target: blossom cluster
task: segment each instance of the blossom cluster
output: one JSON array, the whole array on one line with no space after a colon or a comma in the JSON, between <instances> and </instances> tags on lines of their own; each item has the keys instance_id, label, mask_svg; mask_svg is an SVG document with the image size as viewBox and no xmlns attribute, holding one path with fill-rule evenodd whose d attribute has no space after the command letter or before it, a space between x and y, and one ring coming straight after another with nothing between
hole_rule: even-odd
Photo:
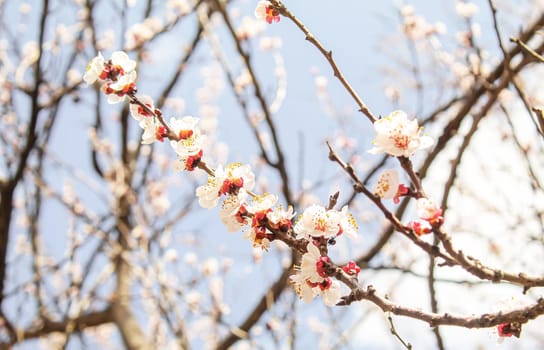
<instances>
[{"instance_id":1,"label":"blossom cluster","mask_svg":"<svg viewBox=\"0 0 544 350\"><path fill-rule=\"evenodd\" d=\"M423 197L417 200L416 205L416 210L420 219L409 222L408 227L418 236L426 234L431 233L433 228L442 224L444 220L442 215L443 211L433 200Z\"/></svg>"},{"instance_id":2,"label":"blossom cluster","mask_svg":"<svg viewBox=\"0 0 544 350\"><path fill-rule=\"evenodd\" d=\"M136 69L136 62L130 59L126 53L121 51L113 52L111 59L106 62L101 53L90 61L83 78L87 84L92 84L98 81L103 83L101 89L108 97L108 102L112 104L124 101L125 97L136 92L136 87L135 83L137 76Z\"/></svg>"},{"instance_id":3,"label":"blossom cluster","mask_svg":"<svg viewBox=\"0 0 544 350\"><path fill-rule=\"evenodd\" d=\"M373 141L374 147L368 152L372 154L386 153L392 156L399 157L409 157L419 150L425 149L433 145L434 141L429 135L421 135L422 129L418 124L417 119L409 120L406 114L402 111L397 110L373 123L377 135ZM409 196L418 197L416 205L416 209L419 219L409 222L407 226L415 235L420 236L432 232L433 227L440 226L443 222L442 209L432 200L427 198L414 195L407 186L399 182L397 170L391 169L381 173L374 187L374 195L381 199L393 199L395 204L399 204L401 196Z\"/></svg>"},{"instance_id":4,"label":"blossom cluster","mask_svg":"<svg viewBox=\"0 0 544 350\"><path fill-rule=\"evenodd\" d=\"M413 231L415 235L420 236L432 232L433 227L438 226L443 223L442 210L433 200L423 197L417 199L416 204L416 211L419 219L411 221L408 223L407 227ZM393 199L395 204L399 204L401 196L415 196L406 185L399 183L398 172L392 168L381 173L374 187L374 194L381 199Z\"/></svg>"},{"instance_id":5,"label":"blossom cluster","mask_svg":"<svg viewBox=\"0 0 544 350\"><path fill-rule=\"evenodd\" d=\"M171 118L168 125L162 117L162 112L154 106L153 99L146 95L136 96L136 62L130 59L126 53L121 51L115 51L107 62L101 53L91 60L84 75L84 81L88 84L93 84L98 81L102 83L101 89L108 97L108 102L113 104L124 101L125 97L129 97L130 103L129 110L131 115L143 130L141 143L150 144L156 141L163 142L165 138L170 139L170 144L178 156L178 162L175 167L179 170L187 170L192 171L200 162L203 155L203 147L206 139L197 126L199 119L191 116L186 116L179 118Z\"/></svg>"}]
</instances>

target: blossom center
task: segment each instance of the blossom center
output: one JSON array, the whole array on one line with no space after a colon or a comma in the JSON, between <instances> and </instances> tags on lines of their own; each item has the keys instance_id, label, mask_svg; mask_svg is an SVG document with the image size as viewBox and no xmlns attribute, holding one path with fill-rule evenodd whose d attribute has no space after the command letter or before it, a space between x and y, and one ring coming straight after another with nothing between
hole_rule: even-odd
<instances>
[{"instance_id":1,"label":"blossom center","mask_svg":"<svg viewBox=\"0 0 544 350\"><path fill-rule=\"evenodd\" d=\"M190 130L180 130L179 133L179 137L184 140L190 138L193 134L193 130L189 129Z\"/></svg>"},{"instance_id":2,"label":"blossom center","mask_svg":"<svg viewBox=\"0 0 544 350\"><path fill-rule=\"evenodd\" d=\"M314 229L318 231L324 232L326 229L326 222L325 218L321 217L316 217L315 220L314 225Z\"/></svg>"},{"instance_id":3,"label":"blossom center","mask_svg":"<svg viewBox=\"0 0 544 350\"><path fill-rule=\"evenodd\" d=\"M405 150L406 148L407 150L410 140L410 139L407 135L403 135L403 134L398 133L390 136L394 143L396 148Z\"/></svg>"},{"instance_id":4,"label":"blossom center","mask_svg":"<svg viewBox=\"0 0 544 350\"><path fill-rule=\"evenodd\" d=\"M238 191L239 189L243 187L243 178L239 177L241 178L229 179L225 179L219 191L220 195L228 193L234 193Z\"/></svg>"}]
</instances>

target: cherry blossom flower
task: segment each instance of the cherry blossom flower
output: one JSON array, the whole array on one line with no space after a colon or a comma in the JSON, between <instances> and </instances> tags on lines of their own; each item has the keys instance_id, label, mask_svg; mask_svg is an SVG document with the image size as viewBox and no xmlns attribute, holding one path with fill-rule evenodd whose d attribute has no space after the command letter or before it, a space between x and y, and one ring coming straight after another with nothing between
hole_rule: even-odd
<instances>
[{"instance_id":1,"label":"cherry blossom flower","mask_svg":"<svg viewBox=\"0 0 544 350\"><path fill-rule=\"evenodd\" d=\"M299 274L290 276L290 281L296 293L305 303L309 303L317 296L321 296L325 305L330 306L335 306L341 298L341 288L339 283L328 278L325 279L321 282L317 283L313 283L306 280Z\"/></svg>"},{"instance_id":2,"label":"cherry blossom flower","mask_svg":"<svg viewBox=\"0 0 544 350\"><path fill-rule=\"evenodd\" d=\"M400 201L400 197L405 195L408 193L408 189L404 184L399 184L397 171L393 169L389 169L381 173L376 184L375 185L373 190L375 195L382 199L393 199L395 204L398 204Z\"/></svg>"},{"instance_id":3,"label":"cherry blossom flower","mask_svg":"<svg viewBox=\"0 0 544 350\"><path fill-rule=\"evenodd\" d=\"M83 78L86 83L90 85L94 83L97 79L98 80L101 73L104 68L105 64L104 58L100 52L99 51L98 55L91 60L87 67L84 75Z\"/></svg>"},{"instance_id":4,"label":"cherry blossom flower","mask_svg":"<svg viewBox=\"0 0 544 350\"><path fill-rule=\"evenodd\" d=\"M266 20L266 22L270 24L274 21L276 23L280 21L279 11L273 7L273 6L269 1L263 0L257 4L255 11L255 17L261 20Z\"/></svg>"},{"instance_id":5,"label":"cherry blossom flower","mask_svg":"<svg viewBox=\"0 0 544 350\"><path fill-rule=\"evenodd\" d=\"M416 205L416 210L419 217L420 218L428 222L432 225L443 223L442 210L433 200L426 198L418 198Z\"/></svg>"},{"instance_id":6,"label":"cherry blossom flower","mask_svg":"<svg viewBox=\"0 0 544 350\"><path fill-rule=\"evenodd\" d=\"M332 210L327 211L324 207L317 205L313 205L305 209L305 210L294 227L294 229L297 234L297 238L305 238L309 239L312 237L318 237L331 238L336 236L340 230L340 222L342 218L340 214L336 211Z\"/></svg>"},{"instance_id":7,"label":"cherry blossom flower","mask_svg":"<svg viewBox=\"0 0 544 350\"><path fill-rule=\"evenodd\" d=\"M337 235L344 233L351 238L355 238L357 234L358 230L358 226L353 216L349 211L349 208L346 204L339 213L340 217L340 221L339 225L340 229Z\"/></svg>"},{"instance_id":8,"label":"cherry blossom flower","mask_svg":"<svg viewBox=\"0 0 544 350\"><path fill-rule=\"evenodd\" d=\"M274 234L268 230L267 226L268 222L267 214L272 212L272 208L277 201L278 197L272 194L265 194L261 196L255 196L248 207L248 211L252 214L251 227L247 232L245 237L252 241L255 248L259 246L265 250L267 250L271 242L274 238Z\"/></svg>"},{"instance_id":9,"label":"cherry blossom flower","mask_svg":"<svg viewBox=\"0 0 544 350\"><path fill-rule=\"evenodd\" d=\"M297 273L291 276L290 280L297 295L307 303L311 302L315 296L321 296L325 304L329 306L333 306L339 301L341 294L341 289L339 283L329 278L324 270L325 265L330 259L326 256L322 256L317 246L311 242L307 246L307 252L301 257L301 265L297 269Z\"/></svg>"},{"instance_id":10,"label":"cherry blossom flower","mask_svg":"<svg viewBox=\"0 0 544 350\"><path fill-rule=\"evenodd\" d=\"M308 281L315 283L318 282L322 282L327 276L323 269L323 263L329 260L327 256L322 256L317 246L310 241L307 245L307 251L301 258L301 264L299 270L300 274ZM319 261L321 264L317 265Z\"/></svg>"},{"instance_id":11,"label":"cherry blossom flower","mask_svg":"<svg viewBox=\"0 0 544 350\"><path fill-rule=\"evenodd\" d=\"M154 104L152 98L146 95L141 95L143 96L138 96L138 100L147 107L147 109L140 105L136 103L132 103L128 106L132 117L139 122L145 118L152 118L153 114L148 111L154 112L155 110Z\"/></svg>"},{"instance_id":12,"label":"cherry blossom flower","mask_svg":"<svg viewBox=\"0 0 544 350\"><path fill-rule=\"evenodd\" d=\"M418 125L417 120L409 120L404 112L397 110L373 123L377 135L373 141L374 148L367 152L374 154L386 153L396 157L401 156L408 157L418 150L430 147L434 142L430 136L420 136L422 130Z\"/></svg>"},{"instance_id":13,"label":"cherry blossom flower","mask_svg":"<svg viewBox=\"0 0 544 350\"><path fill-rule=\"evenodd\" d=\"M207 184L201 186L196 189L196 194L199 200L199 204L204 208L210 209L218 205L219 196L229 194L234 195L238 195L242 187L249 192L253 188L255 181L255 177L249 165L243 165L239 163L232 163L223 168L222 166L218 166L213 176L209 175Z\"/></svg>"},{"instance_id":14,"label":"cherry blossom flower","mask_svg":"<svg viewBox=\"0 0 544 350\"><path fill-rule=\"evenodd\" d=\"M269 223L271 227L275 229L283 232L287 232L291 229L292 225L292 219L294 216L293 207L289 206L285 212L280 205L279 207L267 213L267 218Z\"/></svg>"},{"instance_id":15,"label":"cherry blossom flower","mask_svg":"<svg viewBox=\"0 0 544 350\"><path fill-rule=\"evenodd\" d=\"M123 75L116 80L112 82L107 82L102 86L102 90L108 97L108 103L115 104L124 101L127 94L132 94L136 92L136 87L135 82L138 74L134 71L130 72L130 73Z\"/></svg>"},{"instance_id":16,"label":"cherry blossom flower","mask_svg":"<svg viewBox=\"0 0 544 350\"><path fill-rule=\"evenodd\" d=\"M87 68L84 77L86 83L91 84L98 80L105 81L101 89L108 97L108 103L113 104L123 101L127 94L132 94L136 92L135 82L138 74L135 72L136 62L130 59L127 54L121 51L117 51L112 54L111 60L105 62L100 52L96 57L92 59Z\"/></svg>"},{"instance_id":17,"label":"cherry blossom flower","mask_svg":"<svg viewBox=\"0 0 544 350\"><path fill-rule=\"evenodd\" d=\"M125 39L126 45L125 43L127 49L132 50L142 45L147 41L151 39L155 33L150 25L144 22L145 23L137 23L131 26L125 33Z\"/></svg>"},{"instance_id":18,"label":"cherry blossom flower","mask_svg":"<svg viewBox=\"0 0 544 350\"><path fill-rule=\"evenodd\" d=\"M240 231L243 227L249 223L247 207L247 203L245 202L246 194L243 188L238 195L234 196L228 196L224 201L221 208L220 215L221 220L227 228L228 232L235 232Z\"/></svg>"},{"instance_id":19,"label":"cherry blossom flower","mask_svg":"<svg viewBox=\"0 0 544 350\"><path fill-rule=\"evenodd\" d=\"M209 209L214 208L218 204L220 193L219 195L219 191L221 187L223 182L223 178L218 176L218 174L223 175L222 168L220 165L215 172L215 176L209 176L206 184L198 187L196 190L196 195L198 198L199 203L201 207Z\"/></svg>"},{"instance_id":20,"label":"cherry blossom flower","mask_svg":"<svg viewBox=\"0 0 544 350\"><path fill-rule=\"evenodd\" d=\"M150 144L156 141L162 142L167 135L167 130L163 125L159 125L151 118L147 118L140 121L139 126L145 131L142 135L142 139L141 144Z\"/></svg>"},{"instance_id":21,"label":"cherry blossom flower","mask_svg":"<svg viewBox=\"0 0 544 350\"><path fill-rule=\"evenodd\" d=\"M203 150L202 149L205 138L196 126L200 119L190 116L186 116L180 119L172 118L170 120L170 126L172 130L179 138L179 140L171 140L170 143L178 155L178 156L186 159L187 157L196 155Z\"/></svg>"},{"instance_id":22,"label":"cherry blossom flower","mask_svg":"<svg viewBox=\"0 0 544 350\"><path fill-rule=\"evenodd\" d=\"M334 306L340 301L341 293L341 287L338 281L334 281L330 282L330 279L326 279L324 283L320 283L318 291L317 289L318 294L322 297L324 304L328 306Z\"/></svg>"},{"instance_id":23,"label":"cherry blossom flower","mask_svg":"<svg viewBox=\"0 0 544 350\"><path fill-rule=\"evenodd\" d=\"M253 189L255 182L255 176L251 170L251 167L248 165L243 165L240 163L230 163L224 170L224 179L219 190L219 194L225 194L229 193L232 194L236 194L240 188L244 188L245 190L250 191ZM223 174L218 175L222 176ZM216 175L217 177L217 170Z\"/></svg>"},{"instance_id":24,"label":"cherry blossom flower","mask_svg":"<svg viewBox=\"0 0 544 350\"><path fill-rule=\"evenodd\" d=\"M478 11L478 7L474 4L475 3L458 1L455 6L456 12L461 16L465 18L469 18L474 16Z\"/></svg>"},{"instance_id":25,"label":"cherry blossom flower","mask_svg":"<svg viewBox=\"0 0 544 350\"><path fill-rule=\"evenodd\" d=\"M397 170L386 170L380 174L377 182L374 187L374 194L382 199L392 199L397 192L398 185L399 183Z\"/></svg>"},{"instance_id":26,"label":"cherry blossom flower","mask_svg":"<svg viewBox=\"0 0 544 350\"><path fill-rule=\"evenodd\" d=\"M290 281L294 290L301 300L302 299L307 305L311 302L315 296L313 289L303 276L299 274L295 274L290 276Z\"/></svg>"},{"instance_id":27,"label":"cherry blossom flower","mask_svg":"<svg viewBox=\"0 0 544 350\"><path fill-rule=\"evenodd\" d=\"M112 54L110 62L111 62L108 72L110 76L110 79L115 80L115 75L119 74L120 75L124 75L129 73L133 71L136 67L136 61L132 60L125 52L121 51L117 51ZM101 78L104 80L106 78Z\"/></svg>"},{"instance_id":28,"label":"cherry blossom flower","mask_svg":"<svg viewBox=\"0 0 544 350\"><path fill-rule=\"evenodd\" d=\"M200 163L203 155L203 151L201 149L197 154L184 157L179 157L175 165L175 170L178 171L183 171L185 170L190 171L194 171L196 168Z\"/></svg>"}]
</instances>

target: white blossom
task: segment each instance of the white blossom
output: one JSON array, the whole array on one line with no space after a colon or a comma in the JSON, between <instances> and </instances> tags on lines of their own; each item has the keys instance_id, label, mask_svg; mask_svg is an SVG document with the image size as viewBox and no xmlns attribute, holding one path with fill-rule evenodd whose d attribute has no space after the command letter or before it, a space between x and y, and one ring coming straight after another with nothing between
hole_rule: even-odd
<instances>
[{"instance_id":1,"label":"white blossom","mask_svg":"<svg viewBox=\"0 0 544 350\"><path fill-rule=\"evenodd\" d=\"M86 71L83 77L84 81L89 85L94 83L99 77L104 67L105 62L103 57L101 53L99 51L98 55L91 60L86 69Z\"/></svg>"},{"instance_id":2,"label":"white blossom","mask_svg":"<svg viewBox=\"0 0 544 350\"><path fill-rule=\"evenodd\" d=\"M306 208L294 228L298 238L322 237L329 238L335 237L339 233L341 217L337 211L331 210L327 211L324 207L317 205L311 205L310 207Z\"/></svg>"},{"instance_id":3,"label":"white blossom","mask_svg":"<svg viewBox=\"0 0 544 350\"><path fill-rule=\"evenodd\" d=\"M393 169L389 169L382 172L378 178L377 182L375 185L373 190L374 194L382 199L393 199L397 193L399 183L398 178L398 174L396 170Z\"/></svg>"},{"instance_id":4,"label":"white blossom","mask_svg":"<svg viewBox=\"0 0 544 350\"><path fill-rule=\"evenodd\" d=\"M417 120L409 120L403 111L397 110L373 123L377 135L373 141L374 148L368 151L372 154L386 153L396 157L400 156L409 157L416 151L420 149L424 149L430 147L434 142L430 136L421 136L422 128L419 127Z\"/></svg>"},{"instance_id":5,"label":"white blossom","mask_svg":"<svg viewBox=\"0 0 544 350\"><path fill-rule=\"evenodd\" d=\"M456 4L455 8L457 13L461 16L465 18L469 18L474 16L478 11L478 6L471 2L466 2L458 1Z\"/></svg>"},{"instance_id":6,"label":"white blossom","mask_svg":"<svg viewBox=\"0 0 544 350\"><path fill-rule=\"evenodd\" d=\"M130 112L132 117L139 122L143 120L144 118L148 118L152 117L152 114L148 112L145 108L140 105L135 103L131 103L129 107ZM153 113L155 109L154 105L153 100L150 96L146 95L138 96L138 100L148 108Z\"/></svg>"},{"instance_id":7,"label":"white blossom","mask_svg":"<svg viewBox=\"0 0 544 350\"><path fill-rule=\"evenodd\" d=\"M172 147L178 155L180 157L184 158L198 154L202 150L205 140L205 136L201 134L200 130L197 126L199 119L191 116L187 116L180 118L171 118L170 123L170 127L175 134L179 136L180 140L171 140L170 143Z\"/></svg>"}]
</instances>

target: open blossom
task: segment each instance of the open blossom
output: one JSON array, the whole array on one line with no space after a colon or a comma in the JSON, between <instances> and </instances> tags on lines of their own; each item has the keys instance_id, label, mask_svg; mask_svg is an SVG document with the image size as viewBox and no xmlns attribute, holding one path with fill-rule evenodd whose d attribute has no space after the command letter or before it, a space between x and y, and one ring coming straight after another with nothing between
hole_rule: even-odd
<instances>
[{"instance_id":1,"label":"open blossom","mask_svg":"<svg viewBox=\"0 0 544 350\"><path fill-rule=\"evenodd\" d=\"M152 118L153 114L150 111L154 113L155 109L154 104L152 98L146 95L138 96L138 99L146 108L136 103L131 103L129 106L130 113L133 118L139 122L145 118Z\"/></svg>"},{"instance_id":2,"label":"open blossom","mask_svg":"<svg viewBox=\"0 0 544 350\"><path fill-rule=\"evenodd\" d=\"M268 213L272 212L272 208L276 203L278 199L277 195L267 194L254 197L250 205L248 205L247 210L252 214L251 227L245 236L252 241L255 248L259 246L266 250L269 246L274 237L274 234L268 230L267 226L268 222Z\"/></svg>"},{"instance_id":3,"label":"open blossom","mask_svg":"<svg viewBox=\"0 0 544 350\"><path fill-rule=\"evenodd\" d=\"M263 0L257 4L255 11L255 17L262 20L266 20L266 22L270 24L274 21L275 22L279 22L280 20L279 11L273 7L273 6L269 1Z\"/></svg>"},{"instance_id":4,"label":"open blossom","mask_svg":"<svg viewBox=\"0 0 544 350\"><path fill-rule=\"evenodd\" d=\"M321 237L330 238L334 237L339 233L341 217L337 211L331 210L327 210L323 207L318 205L313 205L305 209L305 210L296 224L294 229L297 234L297 238L302 238Z\"/></svg>"},{"instance_id":5,"label":"open blossom","mask_svg":"<svg viewBox=\"0 0 544 350\"><path fill-rule=\"evenodd\" d=\"M156 141L162 142L167 135L167 131L165 127L159 123L154 120L154 118L147 118L140 121L139 125L144 131L141 143L144 144L150 144Z\"/></svg>"},{"instance_id":6,"label":"open blossom","mask_svg":"<svg viewBox=\"0 0 544 350\"><path fill-rule=\"evenodd\" d=\"M307 251L301 258L301 264L299 269L300 273L306 280L314 283L323 281L327 276L323 269L323 262L328 261L328 257L322 256L317 246L311 242L307 244ZM322 264L318 264L319 261Z\"/></svg>"},{"instance_id":7,"label":"open blossom","mask_svg":"<svg viewBox=\"0 0 544 350\"><path fill-rule=\"evenodd\" d=\"M112 54L111 60L105 61L100 52L96 57L92 59L87 68L83 78L87 84L91 84L98 80L105 82L101 89L108 97L108 102L112 104L123 101L127 94L134 94L136 90L135 82L138 74L135 72L136 62L130 59L127 54L121 51L117 51Z\"/></svg>"},{"instance_id":8,"label":"open blossom","mask_svg":"<svg viewBox=\"0 0 544 350\"><path fill-rule=\"evenodd\" d=\"M396 194L399 183L398 178L398 174L396 170L386 170L381 173L376 184L375 185L373 190L374 194L382 199L392 199Z\"/></svg>"},{"instance_id":9,"label":"open blossom","mask_svg":"<svg viewBox=\"0 0 544 350\"><path fill-rule=\"evenodd\" d=\"M358 230L358 226L353 216L349 210L349 208L346 204L339 213L340 217L340 221L339 226L340 229L337 235L344 234L352 238L356 237Z\"/></svg>"},{"instance_id":10,"label":"open blossom","mask_svg":"<svg viewBox=\"0 0 544 350\"><path fill-rule=\"evenodd\" d=\"M92 59L88 65L85 73L83 77L84 81L88 84L92 84L97 80L98 80L101 73L104 68L105 64L104 58L100 52L99 52L97 56Z\"/></svg>"},{"instance_id":11,"label":"open blossom","mask_svg":"<svg viewBox=\"0 0 544 350\"><path fill-rule=\"evenodd\" d=\"M196 189L196 193L201 207L210 209L217 206L220 196L229 194L234 195L238 195L242 187L249 192L253 188L255 181L255 177L249 165L243 165L239 163L231 163L224 168L220 166L215 170L215 174L208 177L207 184L201 186Z\"/></svg>"},{"instance_id":12,"label":"open blossom","mask_svg":"<svg viewBox=\"0 0 544 350\"><path fill-rule=\"evenodd\" d=\"M382 199L393 199L395 204L398 204L400 201L400 197L408 193L408 189L404 184L399 184L397 171L393 169L389 170L386 170L380 174L379 178L373 189L375 195Z\"/></svg>"},{"instance_id":13,"label":"open blossom","mask_svg":"<svg viewBox=\"0 0 544 350\"><path fill-rule=\"evenodd\" d=\"M290 230L292 226L292 219L295 214L291 205L285 211L280 205L279 207L267 213L267 218L269 223L271 227L282 232L286 232Z\"/></svg>"},{"instance_id":14,"label":"open blossom","mask_svg":"<svg viewBox=\"0 0 544 350\"><path fill-rule=\"evenodd\" d=\"M432 225L443 223L442 210L433 200L426 198L420 198L417 200L416 207L417 213L420 218L428 222Z\"/></svg>"},{"instance_id":15,"label":"open blossom","mask_svg":"<svg viewBox=\"0 0 544 350\"><path fill-rule=\"evenodd\" d=\"M186 116L178 119L176 118L171 118L170 123L171 130L179 137L179 140L171 140L170 143L179 157L186 157L198 154L202 149L205 138L201 133L197 125L200 119L190 116Z\"/></svg>"},{"instance_id":16,"label":"open blossom","mask_svg":"<svg viewBox=\"0 0 544 350\"><path fill-rule=\"evenodd\" d=\"M197 154L187 156L183 157L179 157L175 165L175 170L178 171L185 171L183 170L191 171L195 170L202 160L203 152L201 149Z\"/></svg>"},{"instance_id":17,"label":"open blossom","mask_svg":"<svg viewBox=\"0 0 544 350\"><path fill-rule=\"evenodd\" d=\"M122 75L132 71L136 68L136 61L132 60L125 52L121 51L117 51L112 53L111 60L111 67L117 71Z\"/></svg>"},{"instance_id":18,"label":"open blossom","mask_svg":"<svg viewBox=\"0 0 544 350\"><path fill-rule=\"evenodd\" d=\"M242 189L238 195L228 196L224 201L221 208L220 215L221 220L226 227L228 232L235 232L240 231L243 227L249 223L247 207L246 198L246 192Z\"/></svg>"},{"instance_id":19,"label":"open blossom","mask_svg":"<svg viewBox=\"0 0 544 350\"><path fill-rule=\"evenodd\" d=\"M123 75L116 80L112 82L107 82L102 86L102 90L108 97L108 103L113 104L118 103L124 101L126 95L136 93L136 87L135 82L137 78L137 73L134 71L130 72L130 73Z\"/></svg>"},{"instance_id":20,"label":"open blossom","mask_svg":"<svg viewBox=\"0 0 544 350\"><path fill-rule=\"evenodd\" d=\"M373 123L377 135L373 141L374 148L368 151L373 154L386 153L396 157L400 156L409 157L417 150L430 147L434 142L432 138L426 135L421 136L422 129L418 125L417 120L408 120L407 115L402 111L397 110Z\"/></svg>"},{"instance_id":21,"label":"open blossom","mask_svg":"<svg viewBox=\"0 0 544 350\"><path fill-rule=\"evenodd\" d=\"M311 302L315 296L321 296L325 304L329 306L333 306L339 301L341 294L341 289L339 283L327 276L324 267L329 260L328 256L322 256L317 246L310 242L307 246L307 252L301 257L301 265L297 269L297 273L291 276L290 280L297 295L307 303Z\"/></svg>"}]
</instances>

